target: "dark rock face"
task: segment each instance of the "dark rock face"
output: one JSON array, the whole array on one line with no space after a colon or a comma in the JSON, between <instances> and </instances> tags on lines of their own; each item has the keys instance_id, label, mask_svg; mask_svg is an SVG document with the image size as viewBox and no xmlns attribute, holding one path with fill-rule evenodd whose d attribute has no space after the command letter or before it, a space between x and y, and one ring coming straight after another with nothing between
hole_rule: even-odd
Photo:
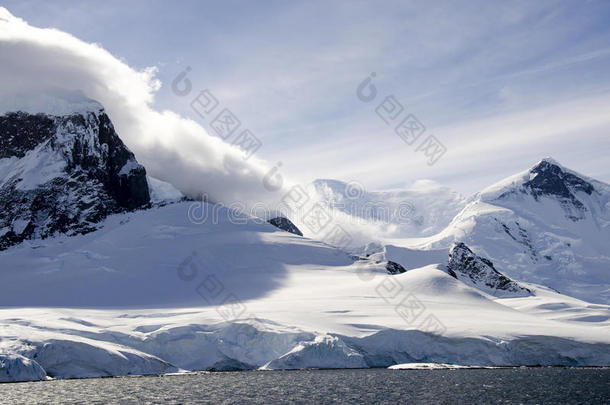
<instances>
[{"instance_id":1,"label":"dark rock face","mask_svg":"<svg viewBox=\"0 0 610 405\"><path fill-rule=\"evenodd\" d=\"M278 228L291 233L299 236L303 236L302 232L287 218L283 217L275 217L275 218L268 220L268 222Z\"/></svg>"},{"instance_id":2,"label":"dark rock face","mask_svg":"<svg viewBox=\"0 0 610 405\"><path fill-rule=\"evenodd\" d=\"M574 221L583 219L587 209L583 203L574 194L580 191L590 195L595 191L593 185L581 178L571 173L566 172L559 166L547 160L544 160L529 171L532 177L528 182L524 183L524 188L532 194L537 201L542 196L554 197L559 200L567 216Z\"/></svg>"},{"instance_id":3,"label":"dark rock face","mask_svg":"<svg viewBox=\"0 0 610 405\"><path fill-rule=\"evenodd\" d=\"M512 222L514 223L507 224L502 222L496 218L493 219L499 224L500 224L504 232L514 241L520 244L524 247L524 253L527 253L533 262L538 262L539 258L539 254L533 244L530 236L526 229L517 221Z\"/></svg>"},{"instance_id":4,"label":"dark rock face","mask_svg":"<svg viewBox=\"0 0 610 405\"><path fill-rule=\"evenodd\" d=\"M544 160L530 170L530 173L535 175L532 179L523 185L530 190L535 197L543 195L551 195L568 199L575 198L573 192L582 191L589 195L595 190L592 185L579 177L573 174L563 171L562 168L546 160Z\"/></svg>"},{"instance_id":5,"label":"dark rock face","mask_svg":"<svg viewBox=\"0 0 610 405\"><path fill-rule=\"evenodd\" d=\"M15 112L0 116L0 159L14 157L22 158L29 151L35 148L36 146L52 137L56 128L55 121L52 117L42 114L33 115L22 112Z\"/></svg>"},{"instance_id":6,"label":"dark rock face","mask_svg":"<svg viewBox=\"0 0 610 405\"><path fill-rule=\"evenodd\" d=\"M0 185L0 250L29 239L50 237L58 232L70 235L86 233L97 229L100 221L110 214L132 210L149 204L150 196L144 167L139 164L117 135L109 118L101 108L97 111L61 116L38 114L34 115L21 112L10 113L0 116L0 159L2 159Z\"/></svg>"},{"instance_id":7,"label":"dark rock face","mask_svg":"<svg viewBox=\"0 0 610 405\"><path fill-rule=\"evenodd\" d=\"M392 261L388 261L386 264L386 270L391 274L399 274L403 273L407 271L403 266L397 263Z\"/></svg>"},{"instance_id":8,"label":"dark rock face","mask_svg":"<svg viewBox=\"0 0 610 405\"><path fill-rule=\"evenodd\" d=\"M449 263L447 267L447 272L455 278L473 285L478 288L493 295L530 295L531 291L507 277L495 269L493 263L487 259L476 255L472 251L468 246L461 242L454 244L449 253Z\"/></svg>"}]
</instances>

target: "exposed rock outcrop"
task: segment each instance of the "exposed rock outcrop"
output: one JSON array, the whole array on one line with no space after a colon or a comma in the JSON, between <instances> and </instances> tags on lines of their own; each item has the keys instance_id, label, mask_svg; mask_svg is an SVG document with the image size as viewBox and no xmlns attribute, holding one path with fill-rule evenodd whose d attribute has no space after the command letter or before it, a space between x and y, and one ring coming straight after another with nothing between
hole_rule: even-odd
<instances>
[{"instance_id":1,"label":"exposed rock outcrop","mask_svg":"<svg viewBox=\"0 0 610 405\"><path fill-rule=\"evenodd\" d=\"M144 167L137 162L134 155L120 140L102 106L97 109L60 116L45 114L33 114L22 112L11 112L0 116L0 251L28 239L45 238L61 232L70 235L87 233L98 228L100 222L109 215L146 206L151 201Z\"/></svg>"},{"instance_id":2,"label":"exposed rock outcrop","mask_svg":"<svg viewBox=\"0 0 610 405\"><path fill-rule=\"evenodd\" d=\"M447 270L450 275L462 281L494 296L524 296L531 295L531 290L520 285L495 269L493 263L488 259L475 255L470 248L463 243L459 242L450 249Z\"/></svg>"},{"instance_id":3,"label":"exposed rock outcrop","mask_svg":"<svg viewBox=\"0 0 610 405\"><path fill-rule=\"evenodd\" d=\"M286 217L276 217L267 221L276 227L285 231L299 236L303 236L302 232Z\"/></svg>"}]
</instances>

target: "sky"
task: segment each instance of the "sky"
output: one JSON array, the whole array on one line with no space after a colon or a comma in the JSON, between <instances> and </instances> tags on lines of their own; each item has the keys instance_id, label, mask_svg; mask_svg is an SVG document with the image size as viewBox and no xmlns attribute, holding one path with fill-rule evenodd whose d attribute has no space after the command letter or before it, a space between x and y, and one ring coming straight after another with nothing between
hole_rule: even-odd
<instances>
[{"instance_id":1,"label":"sky","mask_svg":"<svg viewBox=\"0 0 610 405\"><path fill-rule=\"evenodd\" d=\"M177 113L210 130L210 117L204 119L191 109L191 100L206 88L263 143L255 153L262 166L278 165L286 176L301 183L324 177L358 182L370 190L410 187L419 179L432 180L468 195L534 164L549 155L571 169L610 183L610 35L610 1L395 1L374 2L352 1L229 1L217 2L195 1L16 1L0 1L11 13L35 27L53 27L88 43L96 43L134 71L147 72L154 84L142 92L144 101L153 111ZM394 127L410 113L427 129L411 146L394 132ZM403 107L402 113L388 124L376 112L389 95ZM447 151L432 165L421 147L431 134ZM186 69L193 89L186 97L172 92L172 81ZM357 96L359 85L372 74L376 97L368 102ZM138 142L133 134L125 137L129 147ZM197 154L195 144L189 144L189 153ZM208 151L201 152L203 159L213 159ZM125 132L135 129L124 124Z\"/></svg>"}]
</instances>

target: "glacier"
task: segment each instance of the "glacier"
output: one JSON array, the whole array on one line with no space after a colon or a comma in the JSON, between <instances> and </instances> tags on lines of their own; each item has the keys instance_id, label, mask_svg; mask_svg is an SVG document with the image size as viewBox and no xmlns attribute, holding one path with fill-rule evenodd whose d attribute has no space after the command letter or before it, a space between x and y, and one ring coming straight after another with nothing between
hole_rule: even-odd
<instances>
[{"instance_id":1,"label":"glacier","mask_svg":"<svg viewBox=\"0 0 610 405\"><path fill-rule=\"evenodd\" d=\"M2 268L14 270L0 272L0 283L11 286L0 298L0 353L23 356L36 362L46 372L33 379L164 373L191 370L225 370L364 367L387 367L395 364L432 362L482 366L533 365L610 365L610 308L606 305L588 303L531 283L523 283L534 295L503 298L494 296L451 277L441 263L427 265L390 276L383 261L356 261L344 252L324 244L294 235L251 218L244 224L233 224L226 208L218 209L217 220L196 225L187 219L188 207L199 202L181 201L145 210L108 216L100 230L85 235L29 241L0 253Z\"/></svg>"}]
</instances>

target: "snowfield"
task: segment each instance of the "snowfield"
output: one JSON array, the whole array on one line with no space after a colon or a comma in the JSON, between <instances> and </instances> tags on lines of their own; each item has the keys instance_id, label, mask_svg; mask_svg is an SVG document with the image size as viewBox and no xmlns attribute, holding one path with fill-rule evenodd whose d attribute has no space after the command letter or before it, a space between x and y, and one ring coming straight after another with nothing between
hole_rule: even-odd
<instances>
[{"instance_id":1,"label":"snowfield","mask_svg":"<svg viewBox=\"0 0 610 405\"><path fill-rule=\"evenodd\" d=\"M146 176L145 170L120 140L99 103L71 99L53 106L59 112L83 114L61 118L12 113L4 120L4 158L0 159L1 247L0 266L0 381L9 381L172 373L193 370L223 370L390 367L399 364L430 363L460 366L559 365L610 365L610 282L608 278L610 235L610 186L576 174L548 159L466 200L447 188L425 183L406 191L368 192L356 184L322 179L305 187L351 235L351 244L338 248L306 236L313 229L304 218L272 218L257 218L218 205L187 200L172 185ZM47 130L31 128L30 121Z\"/></svg>"},{"instance_id":2,"label":"snowfield","mask_svg":"<svg viewBox=\"0 0 610 405\"><path fill-rule=\"evenodd\" d=\"M112 105L108 116L102 105L81 93L47 89L47 95L21 79L9 85L10 94L22 87L23 95L0 97L0 382L230 370L383 367L416 369L512 366L610 366L610 186L567 169L549 158L468 198L429 180L417 180L409 190L366 191L359 183L325 179L298 186L277 172L281 162L268 171L262 159L242 160L248 133L239 129L237 138L207 137L198 124L168 111L157 112L150 108L160 84L153 69L133 72L98 46L88 45L70 57L79 40L56 30L39 31L0 7L0 36L9 43L7 55L25 44L27 58L44 62L25 70L44 74L55 54L44 47L65 51L59 59L67 66L92 58L108 68L86 84L87 94L97 94ZM135 151L151 166L148 173L116 132L110 116L116 116ZM250 208L250 216L208 202L191 201L185 196ZM122 73L131 87L108 86L107 77ZM401 184L401 173L388 173L388 184ZM59 87L63 79L53 73L47 84ZM171 184L149 177L147 173L171 180ZM37 41L40 34L60 42Z\"/></svg>"},{"instance_id":3,"label":"snowfield","mask_svg":"<svg viewBox=\"0 0 610 405\"><path fill-rule=\"evenodd\" d=\"M448 252L398 249L403 263L417 263L404 274L388 275L383 260L358 260L325 244L290 234L254 218L238 217L224 208L196 202L181 202L106 218L101 230L85 235L30 241L0 253L0 284L6 286L0 298L0 355L4 359L0 371L1 381L166 373L184 370L216 370L371 367L386 367L403 363L441 363L482 366L521 365L610 365L610 307L585 302L532 283L520 283L534 292L530 297L498 298L451 277L444 269ZM194 208L210 214L209 220L199 224L188 219Z\"/></svg>"}]
</instances>

